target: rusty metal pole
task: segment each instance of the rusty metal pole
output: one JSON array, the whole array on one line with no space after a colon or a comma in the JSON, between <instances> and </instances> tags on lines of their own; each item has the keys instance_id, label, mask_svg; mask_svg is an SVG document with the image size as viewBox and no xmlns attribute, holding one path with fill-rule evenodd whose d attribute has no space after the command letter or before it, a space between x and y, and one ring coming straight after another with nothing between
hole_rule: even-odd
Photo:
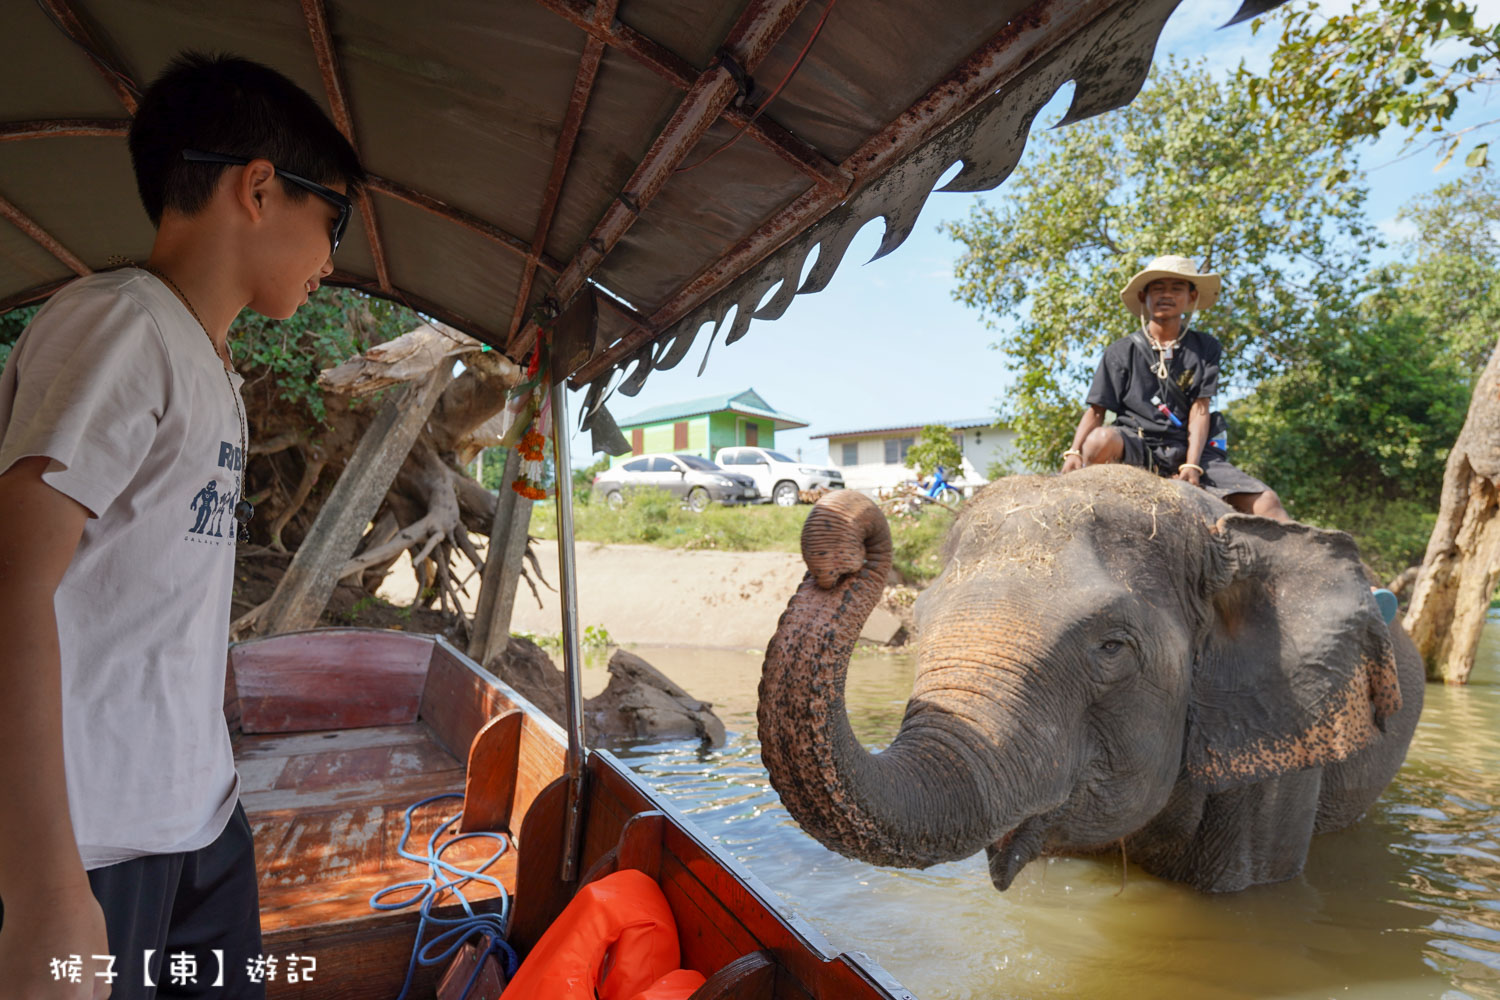
<instances>
[{"instance_id":1,"label":"rusty metal pole","mask_svg":"<svg viewBox=\"0 0 1500 1000\"><path fill-rule=\"evenodd\" d=\"M568 741L566 764L567 794L564 818L564 842L560 878L566 884L577 880L581 843L585 748L581 685L581 659L578 622L571 469L565 382L560 381L550 389L557 513L559 582L562 614L562 643L566 684L566 726Z\"/></svg>"}]
</instances>

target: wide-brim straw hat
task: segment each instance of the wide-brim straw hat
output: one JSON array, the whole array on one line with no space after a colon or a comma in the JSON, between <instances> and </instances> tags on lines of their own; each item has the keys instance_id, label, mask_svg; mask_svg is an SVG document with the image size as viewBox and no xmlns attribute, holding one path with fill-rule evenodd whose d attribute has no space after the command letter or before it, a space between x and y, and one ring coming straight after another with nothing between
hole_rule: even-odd
<instances>
[{"instance_id":1,"label":"wide-brim straw hat","mask_svg":"<svg viewBox=\"0 0 1500 1000\"><path fill-rule=\"evenodd\" d=\"M1145 317L1145 304L1141 301L1140 294L1150 282L1160 279L1175 278L1187 280L1195 287L1198 297L1193 309L1199 311L1210 308L1216 300L1221 286L1221 276L1211 273L1200 273L1191 259L1173 255L1164 255L1156 258L1143 270L1133 276L1120 293L1127 308L1136 316Z\"/></svg>"}]
</instances>

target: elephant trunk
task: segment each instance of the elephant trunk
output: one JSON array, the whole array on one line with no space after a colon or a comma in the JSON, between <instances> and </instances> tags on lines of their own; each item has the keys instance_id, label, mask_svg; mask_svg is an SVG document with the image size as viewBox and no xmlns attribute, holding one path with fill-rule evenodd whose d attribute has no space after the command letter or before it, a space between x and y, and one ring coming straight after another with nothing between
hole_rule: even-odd
<instances>
[{"instance_id":1,"label":"elephant trunk","mask_svg":"<svg viewBox=\"0 0 1500 1000\"><path fill-rule=\"evenodd\" d=\"M970 729L959 712L926 711L914 701L898 735L889 748L873 756L857 742L845 710L844 690L850 656L866 619L881 598L892 559L891 536L883 514L867 497L848 489L824 497L810 513L802 532L802 549L808 572L782 617L767 651L760 688L758 722L764 762L785 806L805 830L830 848L875 864L921 867L968 856L993 843L1009 829L990 814L999 798L994 775L978 761L978 750L989 741Z\"/></svg>"}]
</instances>

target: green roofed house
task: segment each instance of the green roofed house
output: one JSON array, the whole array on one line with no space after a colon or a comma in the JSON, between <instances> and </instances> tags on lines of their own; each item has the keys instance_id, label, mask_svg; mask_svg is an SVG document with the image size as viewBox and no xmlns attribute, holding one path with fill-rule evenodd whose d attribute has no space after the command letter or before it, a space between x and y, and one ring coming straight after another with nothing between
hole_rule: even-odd
<instances>
[{"instance_id":1,"label":"green roofed house","mask_svg":"<svg viewBox=\"0 0 1500 1000\"><path fill-rule=\"evenodd\" d=\"M752 388L736 394L722 394L654 407L617 421L631 443L631 454L613 457L612 466L628 460L634 455L650 452L690 453L712 460L721 448L744 445L774 448L776 431L809 426L805 421L773 408Z\"/></svg>"}]
</instances>

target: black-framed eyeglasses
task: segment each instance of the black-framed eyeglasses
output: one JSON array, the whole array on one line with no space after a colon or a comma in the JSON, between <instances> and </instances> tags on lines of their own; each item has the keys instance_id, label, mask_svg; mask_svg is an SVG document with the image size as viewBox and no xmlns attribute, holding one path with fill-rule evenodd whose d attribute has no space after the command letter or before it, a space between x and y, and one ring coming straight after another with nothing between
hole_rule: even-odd
<instances>
[{"instance_id":1,"label":"black-framed eyeglasses","mask_svg":"<svg viewBox=\"0 0 1500 1000\"><path fill-rule=\"evenodd\" d=\"M330 235L331 247L330 256L337 251L346 230L352 211L352 201L346 196L316 182L276 167L277 175L287 181L296 185L321 198L338 209L339 214L331 229ZM193 162L233 165L245 165L251 162L250 158L184 148L182 155L184 159Z\"/></svg>"}]
</instances>

